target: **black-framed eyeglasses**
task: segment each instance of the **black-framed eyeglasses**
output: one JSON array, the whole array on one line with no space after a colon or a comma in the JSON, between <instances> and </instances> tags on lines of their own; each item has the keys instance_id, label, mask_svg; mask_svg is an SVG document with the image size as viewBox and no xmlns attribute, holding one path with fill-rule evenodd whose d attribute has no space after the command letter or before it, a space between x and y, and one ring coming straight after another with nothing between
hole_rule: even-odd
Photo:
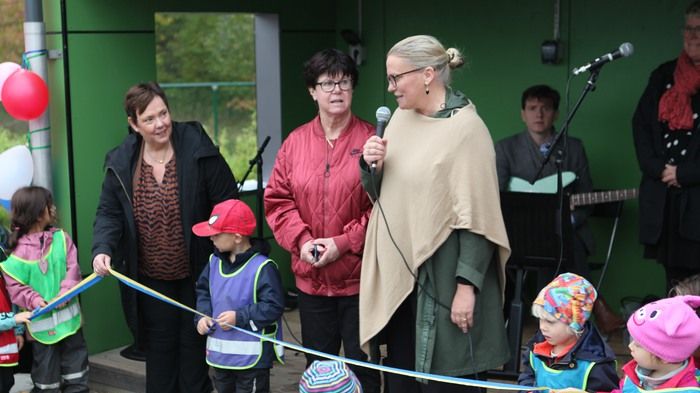
<instances>
[{"instance_id":1,"label":"black-framed eyeglasses","mask_svg":"<svg viewBox=\"0 0 700 393\"><path fill-rule=\"evenodd\" d=\"M700 34L700 25L696 26L692 26L686 25L685 27L684 25L683 31L688 34Z\"/></svg>"},{"instance_id":2,"label":"black-framed eyeglasses","mask_svg":"<svg viewBox=\"0 0 700 393\"><path fill-rule=\"evenodd\" d=\"M387 80L390 85L395 88L396 87L399 80L404 76L408 74L423 70L426 67L420 67L415 69L414 69L401 73L397 74L393 74L387 75Z\"/></svg>"},{"instance_id":3,"label":"black-framed eyeglasses","mask_svg":"<svg viewBox=\"0 0 700 393\"><path fill-rule=\"evenodd\" d=\"M352 79L343 79L337 82L329 79L321 82L317 82L316 85L321 87L321 90L328 93L333 91L336 85L343 91L349 91L352 87Z\"/></svg>"}]
</instances>

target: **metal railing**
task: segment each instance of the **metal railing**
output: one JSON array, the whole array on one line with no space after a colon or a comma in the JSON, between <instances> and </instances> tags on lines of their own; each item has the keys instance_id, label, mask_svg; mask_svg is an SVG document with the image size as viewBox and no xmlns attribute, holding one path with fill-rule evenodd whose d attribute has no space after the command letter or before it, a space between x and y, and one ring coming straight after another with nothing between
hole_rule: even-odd
<instances>
[{"instance_id":1,"label":"metal railing","mask_svg":"<svg viewBox=\"0 0 700 393\"><path fill-rule=\"evenodd\" d=\"M219 115L220 93L220 87L228 87L241 88L239 87L253 88L256 86L255 82L241 81L234 81L232 82L187 82L165 83L160 83L160 86L164 89L181 89L204 88L209 88L211 91L211 107L213 119L213 132L215 141L218 143L219 139Z\"/></svg>"}]
</instances>

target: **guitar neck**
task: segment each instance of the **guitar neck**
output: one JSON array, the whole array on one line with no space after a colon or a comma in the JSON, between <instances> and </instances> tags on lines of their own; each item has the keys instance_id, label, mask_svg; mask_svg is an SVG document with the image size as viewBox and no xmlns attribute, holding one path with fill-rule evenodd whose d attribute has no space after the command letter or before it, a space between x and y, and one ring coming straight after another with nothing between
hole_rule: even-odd
<instances>
[{"instance_id":1,"label":"guitar neck","mask_svg":"<svg viewBox=\"0 0 700 393\"><path fill-rule=\"evenodd\" d=\"M614 190L594 192L575 194L570 197L570 203L573 207L597 204L632 199L637 197L638 193L638 189L622 189L618 190Z\"/></svg>"}]
</instances>

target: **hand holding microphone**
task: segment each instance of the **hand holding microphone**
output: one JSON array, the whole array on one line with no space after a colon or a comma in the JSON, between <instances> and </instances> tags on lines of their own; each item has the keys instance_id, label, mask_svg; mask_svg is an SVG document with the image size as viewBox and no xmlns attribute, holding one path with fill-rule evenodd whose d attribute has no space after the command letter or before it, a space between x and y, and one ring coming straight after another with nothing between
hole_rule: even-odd
<instances>
[{"instance_id":1,"label":"hand holding microphone","mask_svg":"<svg viewBox=\"0 0 700 393\"><path fill-rule=\"evenodd\" d=\"M372 172L374 172L379 164L380 169L386 153L386 142L382 139L385 128L391 116L391 112L388 107L382 106L377 109L376 114L377 122L376 135L369 138L366 142L363 149L363 157L365 161L370 167Z\"/></svg>"}]
</instances>

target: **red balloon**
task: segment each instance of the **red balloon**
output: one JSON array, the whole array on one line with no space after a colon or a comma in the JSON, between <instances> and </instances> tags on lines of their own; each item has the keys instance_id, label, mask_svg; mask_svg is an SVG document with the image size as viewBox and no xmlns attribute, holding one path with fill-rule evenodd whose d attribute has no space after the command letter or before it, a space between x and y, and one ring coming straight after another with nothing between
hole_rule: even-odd
<instances>
[{"instance_id":1,"label":"red balloon","mask_svg":"<svg viewBox=\"0 0 700 393\"><path fill-rule=\"evenodd\" d=\"M42 78L37 74L31 71L25 70L18 70L8 77L3 86L0 95L3 105L8 114L16 119L25 121L34 119L42 115L48 106L48 87Z\"/></svg>"}]
</instances>

